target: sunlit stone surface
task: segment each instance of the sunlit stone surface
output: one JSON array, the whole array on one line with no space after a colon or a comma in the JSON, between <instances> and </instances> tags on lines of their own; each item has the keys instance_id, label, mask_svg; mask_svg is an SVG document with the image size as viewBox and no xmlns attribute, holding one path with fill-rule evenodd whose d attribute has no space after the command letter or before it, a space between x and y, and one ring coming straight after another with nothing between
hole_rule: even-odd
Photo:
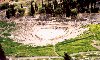
<instances>
[{"instance_id":1,"label":"sunlit stone surface","mask_svg":"<svg viewBox=\"0 0 100 60\"><path fill-rule=\"evenodd\" d=\"M66 34L65 30L61 29L39 29L41 30L37 31L36 35L41 38L46 40L53 39L57 37L58 37L62 36Z\"/></svg>"}]
</instances>

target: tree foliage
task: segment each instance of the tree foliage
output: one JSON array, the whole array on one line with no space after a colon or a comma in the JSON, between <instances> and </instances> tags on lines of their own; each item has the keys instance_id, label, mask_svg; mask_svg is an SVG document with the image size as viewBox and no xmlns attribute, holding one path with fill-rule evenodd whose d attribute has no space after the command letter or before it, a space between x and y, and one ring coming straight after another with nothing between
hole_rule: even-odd
<instances>
[{"instance_id":1,"label":"tree foliage","mask_svg":"<svg viewBox=\"0 0 100 60\"><path fill-rule=\"evenodd\" d=\"M96 7L96 0L59 0L61 1L55 0L45 0L47 1L42 0L41 5L41 9L39 4L39 7L36 2L35 3L34 0L31 1L29 2L31 2L30 5L31 6L29 10L31 16L34 16L35 12L38 11L38 7L39 9L39 13L44 13L53 15L57 14L57 15L61 14L60 15L66 14L66 17L72 16L76 16L78 12L79 13L85 13L83 12L91 13L89 12L94 13L98 12L99 8ZM0 4L0 9L7 9L9 7L9 3L3 3L5 4ZM12 12L11 13L12 16L15 16L15 12L17 11L14 10L14 6L13 6L11 7L10 8ZM21 8L23 8L22 4L21 3ZM7 14L5 15L10 15L8 14ZM34 2L35 4L33 4ZM8 11L7 13L9 13Z\"/></svg>"}]
</instances>

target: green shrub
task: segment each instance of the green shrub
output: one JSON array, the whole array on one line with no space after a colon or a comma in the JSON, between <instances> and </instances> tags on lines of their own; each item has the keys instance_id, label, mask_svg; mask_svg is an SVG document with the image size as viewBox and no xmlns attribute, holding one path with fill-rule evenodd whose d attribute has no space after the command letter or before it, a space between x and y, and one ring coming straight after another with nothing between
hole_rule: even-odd
<instances>
[{"instance_id":1,"label":"green shrub","mask_svg":"<svg viewBox=\"0 0 100 60\"><path fill-rule=\"evenodd\" d=\"M62 8L56 8L55 10L55 14L62 14L63 11Z\"/></svg>"},{"instance_id":2,"label":"green shrub","mask_svg":"<svg viewBox=\"0 0 100 60\"><path fill-rule=\"evenodd\" d=\"M25 9L23 8L19 8L18 11L20 14L20 16L23 16L25 12Z\"/></svg>"},{"instance_id":3,"label":"green shrub","mask_svg":"<svg viewBox=\"0 0 100 60\"><path fill-rule=\"evenodd\" d=\"M75 8L73 9L71 9L71 14L73 15L77 15L77 9Z\"/></svg>"},{"instance_id":4,"label":"green shrub","mask_svg":"<svg viewBox=\"0 0 100 60\"><path fill-rule=\"evenodd\" d=\"M24 16L25 10L24 8L20 8L20 6L16 6L15 8L16 12L16 14L19 18L19 16Z\"/></svg>"},{"instance_id":5,"label":"green shrub","mask_svg":"<svg viewBox=\"0 0 100 60\"><path fill-rule=\"evenodd\" d=\"M10 8L9 7L6 11L6 17L9 18L12 16L11 11L12 13L12 9Z\"/></svg>"},{"instance_id":6,"label":"green shrub","mask_svg":"<svg viewBox=\"0 0 100 60\"><path fill-rule=\"evenodd\" d=\"M39 11L39 13L46 13L45 8L40 8Z\"/></svg>"},{"instance_id":7,"label":"green shrub","mask_svg":"<svg viewBox=\"0 0 100 60\"><path fill-rule=\"evenodd\" d=\"M6 3L0 4L0 10L7 9L9 7L9 3L7 1Z\"/></svg>"},{"instance_id":8,"label":"green shrub","mask_svg":"<svg viewBox=\"0 0 100 60\"><path fill-rule=\"evenodd\" d=\"M14 22L8 23L4 21L0 21L0 28L4 28L9 26L13 26L14 28L15 24Z\"/></svg>"},{"instance_id":9,"label":"green shrub","mask_svg":"<svg viewBox=\"0 0 100 60\"><path fill-rule=\"evenodd\" d=\"M14 5L13 3L14 7L18 6L20 4L14 3Z\"/></svg>"},{"instance_id":10,"label":"green shrub","mask_svg":"<svg viewBox=\"0 0 100 60\"><path fill-rule=\"evenodd\" d=\"M0 37L0 43L3 42L3 37Z\"/></svg>"},{"instance_id":11,"label":"green shrub","mask_svg":"<svg viewBox=\"0 0 100 60\"><path fill-rule=\"evenodd\" d=\"M4 36L11 36L11 34L7 33L3 33Z\"/></svg>"},{"instance_id":12,"label":"green shrub","mask_svg":"<svg viewBox=\"0 0 100 60\"><path fill-rule=\"evenodd\" d=\"M15 16L16 11L15 6L17 5L11 4L13 5L9 5L9 7L6 11L6 17L9 18L12 16Z\"/></svg>"},{"instance_id":13,"label":"green shrub","mask_svg":"<svg viewBox=\"0 0 100 60\"><path fill-rule=\"evenodd\" d=\"M15 0L15 2L18 2L18 0Z\"/></svg>"}]
</instances>

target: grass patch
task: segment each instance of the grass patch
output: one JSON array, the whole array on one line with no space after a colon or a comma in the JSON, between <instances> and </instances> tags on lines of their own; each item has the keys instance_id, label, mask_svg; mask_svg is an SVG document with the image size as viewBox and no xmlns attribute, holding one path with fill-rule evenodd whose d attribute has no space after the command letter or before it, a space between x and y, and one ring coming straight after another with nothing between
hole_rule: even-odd
<instances>
[{"instance_id":1,"label":"grass patch","mask_svg":"<svg viewBox=\"0 0 100 60\"><path fill-rule=\"evenodd\" d=\"M3 47L6 54L6 55L15 56L56 56L54 53L53 46L41 47L33 47L25 45L23 45L21 44L16 42L12 42L12 40L8 38L4 38L2 44Z\"/></svg>"},{"instance_id":2,"label":"grass patch","mask_svg":"<svg viewBox=\"0 0 100 60\"><path fill-rule=\"evenodd\" d=\"M99 38L100 34L100 25L98 24L92 24L87 26L85 26L89 28L89 31L85 31L84 34L82 34L79 36L73 39L70 39L63 42L61 42L57 44L56 45L56 50L59 55L63 56L63 53L66 52L70 54L75 53L81 52L92 51L97 51L97 49L93 47L92 48L91 42L92 44L92 40L100 40L100 36Z\"/></svg>"},{"instance_id":3,"label":"grass patch","mask_svg":"<svg viewBox=\"0 0 100 60\"><path fill-rule=\"evenodd\" d=\"M94 51L98 50L90 45L91 44L91 40L82 39L82 40L75 41L70 43L65 44L61 43L63 44L57 44L56 49L57 53L62 56L63 56L63 53L66 52L70 54L74 53L83 52L90 51ZM66 41L65 40L65 42L66 42Z\"/></svg>"},{"instance_id":4,"label":"grass patch","mask_svg":"<svg viewBox=\"0 0 100 60\"><path fill-rule=\"evenodd\" d=\"M13 29L14 26L15 28L15 23L11 22L12 23L9 23L5 21L0 21L0 34L7 36L11 35L10 34L9 31L10 33Z\"/></svg>"}]
</instances>

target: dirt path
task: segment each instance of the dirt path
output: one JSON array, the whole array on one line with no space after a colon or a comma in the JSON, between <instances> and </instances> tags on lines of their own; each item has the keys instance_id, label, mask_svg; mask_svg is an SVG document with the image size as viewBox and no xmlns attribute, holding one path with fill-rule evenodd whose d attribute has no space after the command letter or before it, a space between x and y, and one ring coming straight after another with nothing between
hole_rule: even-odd
<instances>
[{"instance_id":1,"label":"dirt path","mask_svg":"<svg viewBox=\"0 0 100 60\"><path fill-rule=\"evenodd\" d=\"M47 60L56 59L63 59L63 57L59 56L36 56L34 57L20 57L16 58L12 57L7 57L11 60L35 60L42 59L44 60L49 59Z\"/></svg>"}]
</instances>

